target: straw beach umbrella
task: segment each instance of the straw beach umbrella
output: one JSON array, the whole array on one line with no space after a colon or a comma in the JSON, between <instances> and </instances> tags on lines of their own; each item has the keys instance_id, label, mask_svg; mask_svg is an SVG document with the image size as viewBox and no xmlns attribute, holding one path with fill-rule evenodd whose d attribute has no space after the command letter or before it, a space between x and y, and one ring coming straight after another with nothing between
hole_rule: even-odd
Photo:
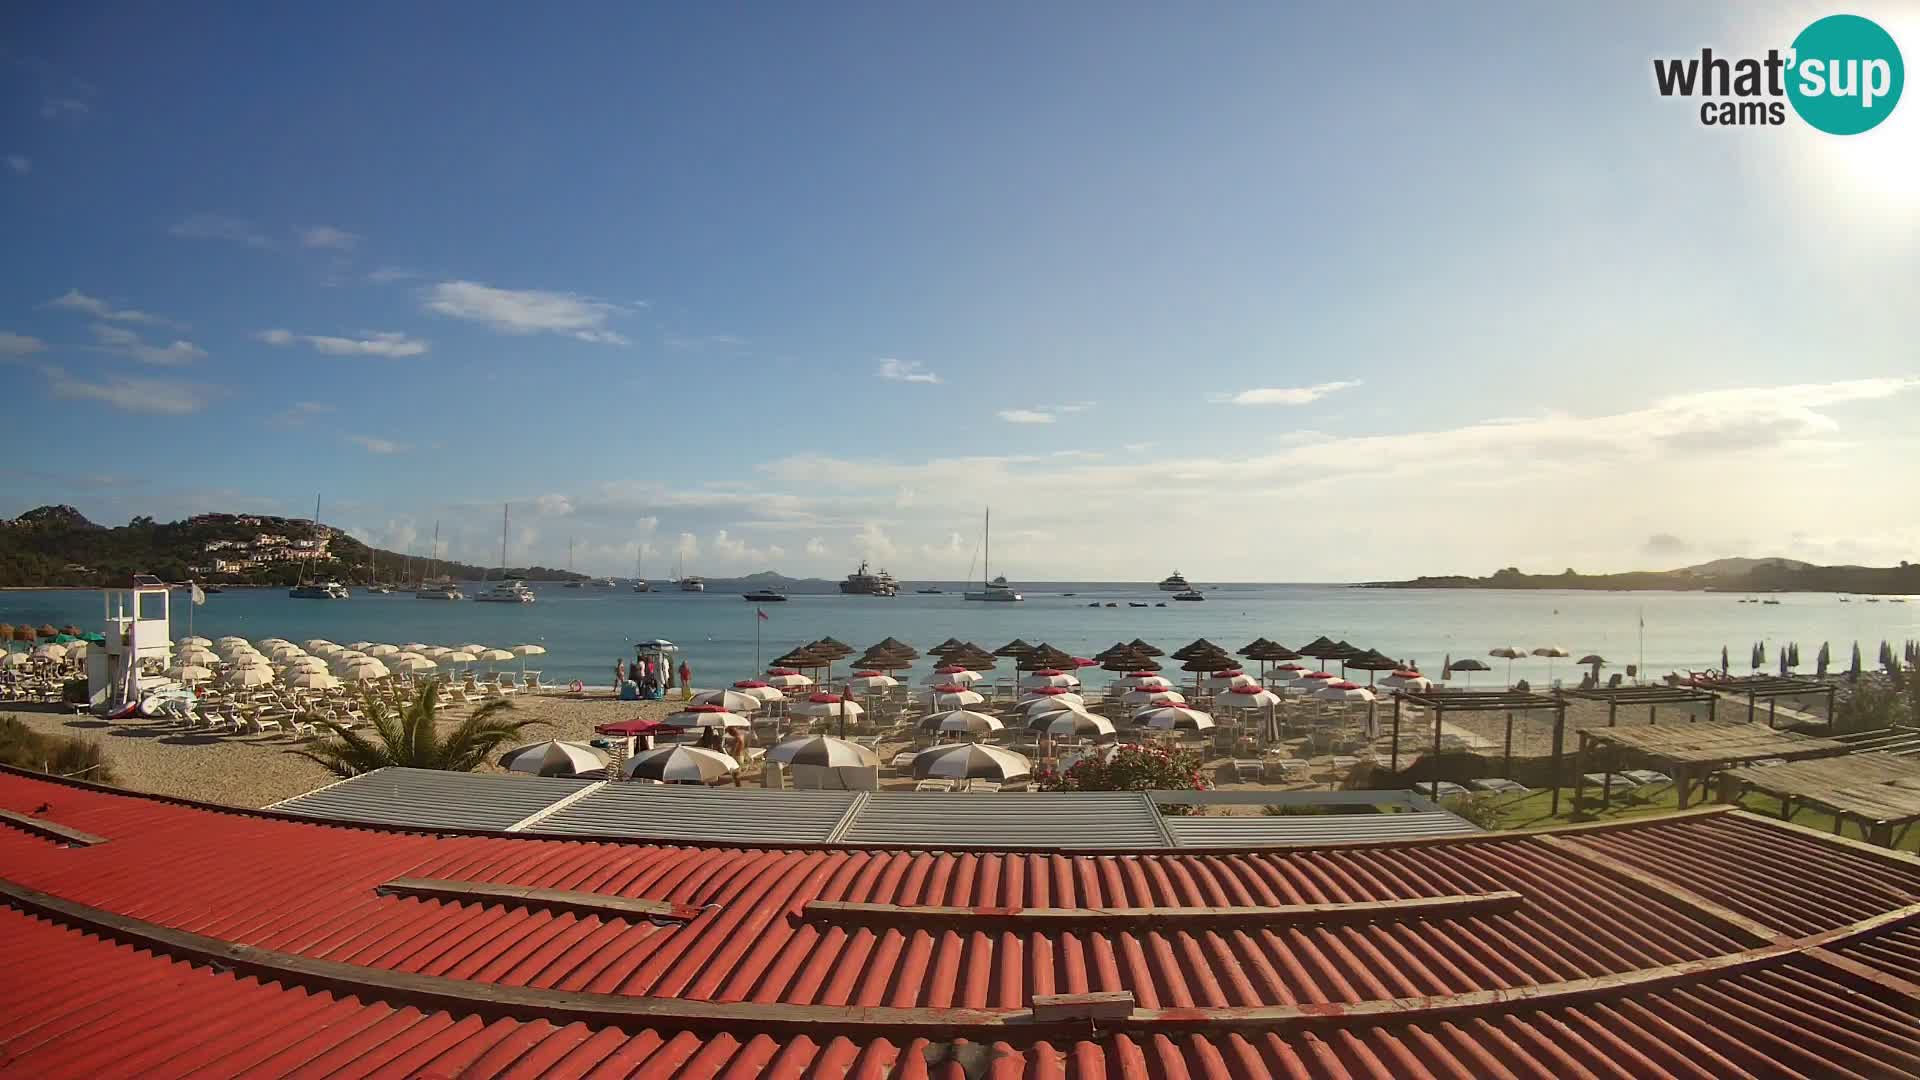
<instances>
[{"instance_id":1,"label":"straw beach umbrella","mask_svg":"<svg viewBox=\"0 0 1920 1080\"><path fill-rule=\"evenodd\" d=\"M1346 660L1346 666L1368 672L1368 684L1372 684L1377 673L1381 671L1393 671L1400 667L1399 661L1385 656L1373 649Z\"/></svg>"}]
</instances>

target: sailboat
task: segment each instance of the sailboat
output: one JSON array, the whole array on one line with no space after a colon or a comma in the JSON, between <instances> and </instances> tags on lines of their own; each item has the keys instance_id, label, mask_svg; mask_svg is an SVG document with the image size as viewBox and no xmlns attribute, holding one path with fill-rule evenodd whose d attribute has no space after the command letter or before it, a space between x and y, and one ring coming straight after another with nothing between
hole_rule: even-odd
<instances>
[{"instance_id":1,"label":"sailboat","mask_svg":"<svg viewBox=\"0 0 1920 1080\"><path fill-rule=\"evenodd\" d=\"M503 577L502 581L495 584L490 589L477 593L473 599L483 602L525 603L535 602L536 596L523 580L515 577ZM504 575L507 567L507 539L510 526L510 506L503 504L503 524L501 548L501 562Z\"/></svg>"},{"instance_id":2,"label":"sailboat","mask_svg":"<svg viewBox=\"0 0 1920 1080\"><path fill-rule=\"evenodd\" d=\"M991 523L990 508L985 512L984 551L982 565L983 584L980 591L967 590L964 594L965 601L1018 602L1025 598L1011 587L1003 575L989 579L991 546Z\"/></svg>"},{"instance_id":3,"label":"sailboat","mask_svg":"<svg viewBox=\"0 0 1920 1080\"><path fill-rule=\"evenodd\" d=\"M636 593L646 593L651 591L651 586L641 574L641 551L638 547L636 551L635 577L631 590Z\"/></svg>"},{"instance_id":4,"label":"sailboat","mask_svg":"<svg viewBox=\"0 0 1920 1080\"><path fill-rule=\"evenodd\" d=\"M464 594L460 591L450 577L439 575L437 576L425 576L418 584L414 592L415 599L440 600L459 600L464 598ZM439 522L436 521L428 570L433 569L432 564L437 562L439 551L438 540Z\"/></svg>"},{"instance_id":5,"label":"sailboat","mask_svg":"<svg viewBox=\"0 0 1920 1080\"><path fill-rule=\"evenodd\" d=\"M569 537L569 555L567 567L569 574L574 573L574 543L573 538ZM565 588L579 589L583 587L583 583L579 580L575 579L564 583Z\"/></svg>"},{"instance_id":6,"label":"sailboat","mask_svg":"<svg viewBox=\"0 0 1920 1080\"><path fill-rule=\"evenodd\" d=\"M313 532L308 557L302 563L296 586L289 591L289 598L308 599L346 599L351 596L346 587L334 580L307 582L306 575L319 551L322 533L319 521L320 498L317 494L314 516L312 520Z\"/></svg>"}]
</instances>

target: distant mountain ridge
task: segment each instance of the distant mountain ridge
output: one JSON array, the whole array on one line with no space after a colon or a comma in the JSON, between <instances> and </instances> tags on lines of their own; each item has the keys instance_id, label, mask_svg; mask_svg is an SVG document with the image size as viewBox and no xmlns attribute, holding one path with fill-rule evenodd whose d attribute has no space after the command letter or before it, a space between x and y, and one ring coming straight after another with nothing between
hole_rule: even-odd
<instances>
[{"instance_id":1,"label":"distant mountain ridge","mask_svg":"<svg viewBox=\"0 0 1920 1080\"><path fill-rule=\"evenodd\" d=\"M1504 568L1482 578L1462 575L1424 576L1408 580L1363 583L1360 587L1375 588L1536 590L1563 589L1614 591L1844 592L1875 594L1920 594L1920 567L1905 560L1895 567L1825 566L1779 557L1759 558L1731 557L1667 571L1640 571L1606 574L1582 574L1570 568L1558 574L1525 574L1515 567Z\"/></svg>"}]
</instances>

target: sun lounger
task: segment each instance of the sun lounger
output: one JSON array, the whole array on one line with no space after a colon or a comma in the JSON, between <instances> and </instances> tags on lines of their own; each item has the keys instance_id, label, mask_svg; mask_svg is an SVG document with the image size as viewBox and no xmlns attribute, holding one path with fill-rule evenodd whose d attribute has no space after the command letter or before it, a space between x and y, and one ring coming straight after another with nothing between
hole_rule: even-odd
<instances>
[{"instance_id":1,"label":"sun lounger","mask_svg":"<svg viewBox=\"0 0 1920 1080\"><path fill-rule=\"evenodd\" d=\"M914 791L928 791L949 792L954 790L954 781L945 779L923 779L916 784Z\"/></svg>"},{"instance_id":2,"label":"sun lounger","mask_svg":"<svg viewBox=\"0 0 1920 1080\"><path fill-rule=\"evenodd\" d=\"M1622 772L1611 774L1611 786L1616 789L1623 790L1629 790L1640 785L1629 774ZM1589 784L1597 786L1606 787L1609 781L1607 773L1589 773L1584 775L1584 780Z\"/></svg>"},{"instance_id":3,"label":"sun lounger","mask_svg":"<svg viewBox=\"0 0 1920 1080\"><path fill-rule=\"evenodd\" d=\"M894 770L898 771L910 768L917 754L912 751L903 751L894 755L889 764Z\"/></svg>"},{"instance_id":4,"label":"sun lounger","mask_svg":"<svg viewBox=\"0 0 1920 1080\"><path fill-rule=\"evenodd\" d=\"M1532 790L1514 780L1503 778L1472 779L1469 783L1472 788L1478 791L1500 794L1524 794Z\"/></svg>"},{"instance_id":5,"label":"sun lounger","mask_svg":"<svg viewBox=\"0 0 1920 1080\"><path fill-rule=\"evenodd\" d=\"M1237 780L1256 782L1262 780L1262 761L1254 759L1233 759L1232 764L1233 771Z\"/></svg>"},{"instance_id":6,"label":"sun lounger","mask_svg":"<svg viewBox=\"0 0 1920 1080\"><path fill-rule=\"evenodd\" d=\"M1468 789L1456 783L1442 781L1438 784L1437 797L1444 798L1471 794ZM1414 789L1417 794L1426 795L1433 791L1434 784L1428 783L1415 784Z\"/></svg>"},{"instance_id":7,"label":"sun lounger","mask_svg":"<svg viewBox=\"0 0 1920 1080\"><path fill-rule=\"evenodd\" d=\"M1653 787L1673 784L1673 779L1668 775L1651 770L1632 770L1619 774L1631 778L1638 786Z\"/></svg>"},{"instance_id":8,"label":"sun lounger","mask_svg":"<svg viewBox=\"0 0 1920 1080\"><path fill-rule=\"evenodd\" d=\"M968 781L968 785L964 790L971 792L999 793L1002 789L1002 784L996 781L981 779Z\"/></svg>"}]
</instances>

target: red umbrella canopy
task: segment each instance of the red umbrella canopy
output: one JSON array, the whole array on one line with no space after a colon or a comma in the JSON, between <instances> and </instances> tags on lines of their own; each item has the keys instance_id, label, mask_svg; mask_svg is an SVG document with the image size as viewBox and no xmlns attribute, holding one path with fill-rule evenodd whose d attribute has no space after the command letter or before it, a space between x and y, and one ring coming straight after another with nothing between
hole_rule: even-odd
<instances>
[{"instance_id":1,"label":"red umbrella canopy","mask_svg":"<svg viewBox=\"0 0 1920 1080\"><path fill-rule=\"evenodd\" d=\"M1091 658L1081 657L1075 657L1073 663L1076 668L1086 668L1099 666L1099 661Z\"/></svg>"},{"instance_id":2,"label":"red umbrella canopy","mask_svg":"<svg viewBox=\"0 0 1920 1080\"><path fill-rule=\"evenodd\" d=\"M1328 688L1342 690L1359 689L1361 688L1359 684L1346 680L1334 680L1326 683L1324 688Z\"/></svg>"},{"instance_id":3,"label":"red umbrella canopy","mask_svg":"<svg viewBox=\"0 0 1920 1080\"><path fill-rule=\"evenodd\" d=\"M639 736L675 730L672 726L642 718L599 725L593 729L599 734L618 736Z\"/></svg>"},{"instance_id":4,"label":"red umbrella canopy","mask_svg":"<svg viewBox=\"0 0 1920 1080\"><path fill-rule=\"evenodd\" d=\"M1028 692L1030 695L1051 697L1071 693L1069 690L1059 687L1045 687L1032 690Z\"/></svg>"},{"instance_id":5,"label":"red umbrella canopy","mask_svg":"<svg viewBox=\"0 0 1920 1080\"><path fill-rule=\"evenodd\" d=\"M770 676L789 676L801 674L800 672L794 669L786 667L775 667L769 669L767 673Z\"/></svg>"},{"instance_id":6,"label":"red umbrella canopy","mask_svg":"<svg viewBox=\"0 0 1920 1080\"><path fill-rule=\"evenodd\" d=\"M880 677L882 673L878 671L871 670L855 671L851 677L858 678L869 678Z\"/></svg>"},{"instance_id":7,"label":"red umbrella canopy","mask_svg":"<svg viewBox=\"0 0 1920 1080\"><path fill-rule=\"evenodd\" d=\"M761 680L753 679L735 681L732 685L736 689L764 689L769 688L769 684ZM769 674L796 674L798 673L777 669Z\"/></svg>"},{"instance_id":8,"label":"red umbrella canopy","mask_svg":"<svg viewBox=\"0 0 1920 1080\"><path fill-rule=\"evenodd\" d=\"M808 701L815 704L833 704L842 703L844 698L840 695L824 692L816 692L809 696ZM717 707L713 707L714 711L722 711Z\"/></svg>"},{"instance_id":9,"label":"red umbrella canopy","mask_svg":"<svg viewBox=\"0 0 1920 1080\"><path fill-rule=\"evenodd\" d=\"M943 694L955 694L967 692L969 688L958 684L944 684L930 688L934 693Z\"/></svg>"}]
</instances>

